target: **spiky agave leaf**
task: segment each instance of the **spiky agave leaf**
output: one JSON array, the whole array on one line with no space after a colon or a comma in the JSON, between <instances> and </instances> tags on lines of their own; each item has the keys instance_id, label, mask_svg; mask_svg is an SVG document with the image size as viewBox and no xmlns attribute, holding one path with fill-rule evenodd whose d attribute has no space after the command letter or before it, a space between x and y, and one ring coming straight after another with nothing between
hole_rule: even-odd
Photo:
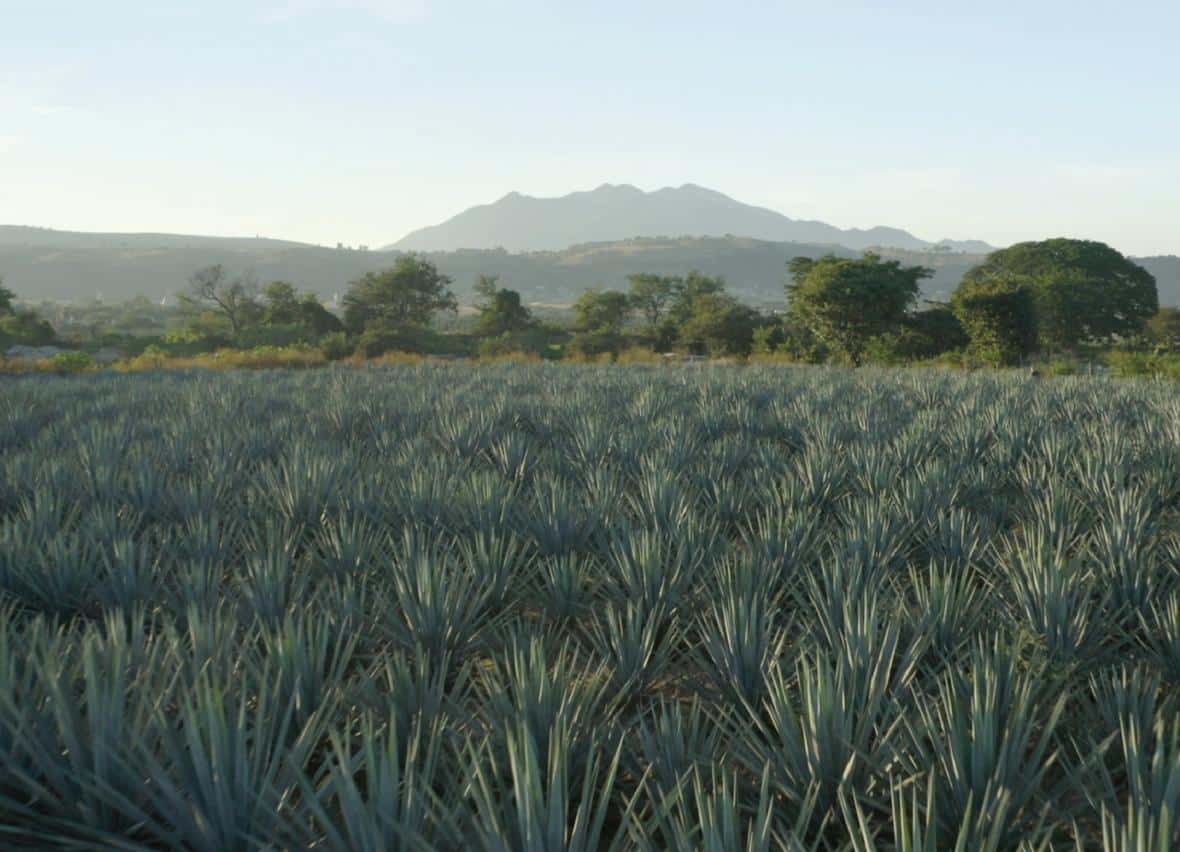
<instances>
[{"instance_id":1,"label":"spiky agave leaf","mask_svg":"<svg viewBox=\"0 0 1180 852\"><path fill-rule=\"evenodd\" d=\"M492 745L504 745L508 732L522 724L540 752L548 752L550 733L559 727L564 740L563 745L577 765L608 728L617 708L618 699L613 693L611 675L604 664L577 654L568 640L551 649L545 640L536 636L514 635L503 650L480 673L479 682L483 713L490 728Z\"/></svg>"},{"instance_id":2,"label":"spiky agave leaf","mask_svg":"<svg viewBox=\"0 0 1180 852\"><path fill-rule=\"evenodd\" d=\"M132 745L150 725L157 708L172 692L164 644L156 640L141 648L127 642L116 633L108 637L92 626L79 637L46 630L44 623L25 629L19 638L27 663L13 666L12 622L7 616L0 632L0 705L0 812L4 812L2 834L21 844L52 841L68 846L133 844L142 823L149 818L142 783L141 767L128 755Z\"/></svg>"},{"instance_id":3,"label":"spiky agave leaf","mask_svg":"<svg viewBox=\"0 0 1180 852\"><path fill-rule=\"evenodd\" d=\"M1089 571L1066 554L1064 539L1043 532L1041 536L1019 544L1013 543L1002 563L1012 598L1012 606L1020 625L1033 633L1053 659L1068 664L1081 664L1091 660L1104 639L1101 596Z\"/></svg>"},{"instance_id":4,"label":"spiky agave leaf","mask_svg":"<svg viewBox=\"0 0 1180 852\"><path fill-rule=\"evenodd\" d=\"M440 664L445 657L460 663L495 623L492 594L495 590L479 583L469 569L440 542L408 530L397 544L388 578L390 598L384 610L381 624L397 644L406 649L421 649L434 664Z\"/></svg>"},{"instance_id":5,"label":"spiky agave leaf","mask_svg":"<svg viewBox=\"0 0 1180 852\"><path fill-rule=\"evenodd\" d=\"M313 779L301 773L298 780L303 794L300 807L311 814L315 847L342 852L424 852L439 848L460 848L463 844L452 812L460 800L460 780L445 774L439 718L429 725L418 724L400 737L397 725L382 726L367 716L355 732L347 728L329 731L329 752Z\"/></svg>"},{"instance_id":6,"label":"spiky agave leaf","mask_svg":"<svg viewBox=\"0 0 1180 852\"><path fill-rule=\"evenodd\" d=\"M594 738L580 745L588 755L578 760L571 749L569 731L560 720L544 733L542 743L536 740L530 726L520 719L505 731L504 757L497 747L469 745L468 752L473 775L469 790L472 811L468 841L473 848L494 852L547 852L558 849L568 852L588 852L620 848L625 839L625 828L631 808L618 805L613 799L622 746L618 744L612 750L602 747Z\"/></svg>"},{"instance_id":7,"label":"spiky agave leaf","mask_svg":"<svg viewBox=\"0 0 1180 852\"><path fill-rule=\"evenodd\" d=\"M158 844L207 852L257 849L261 846L286 846L298 838L300 825L287 816L288 801L298 786L298 773L306 770L308 757L320 738L327 719L313 712L301 727L294 723L300 709L295 701L280 703L275 690L263 680L256 694L230 690L204 676L177 698L176 708L158 707L153 724L131 744L131 759L142 775L148 817L141 829Z\"/></svg>"},{"instance_id":8,"label":"spiky agave leaf","mask_svg":"<svg viewBox=\"0 0 1180 852\"><path fill-rule=\"evenodd\" d=\"M763 706L750 708L744 720L731 720L734 753L749 772L758 772L769 765L776 792L797 807L812 793L815 797L816 818L824 818L836 804L839 788L848 784L868 795L876 776L884 769L896 730L898 711L893 701L896 632L889 642L879 645L870 658L851 661L842 656L803 655L798 660L793 677L781 669L772 670Z\"/></svg>"},{"instance_id":9,"label":"spiky agave leaf","mask_svg":"<svg viewBox=\"0 0 1180 852\"><path fill-rule=\"evenodd\" d=\"M1173 684L1180 684L1180 590L1175 590L1167 597L1151 604L1147 613L1142 615L1140 621L1141 629L1135 632L1139 640L1146 649L1154 664L1165 677Z\"/></svg>"},{"instance_id":10,"label":"spiky agave leaf","mask_svg":"<svg viewBox=\"0 0 1180 852\"><path fill-rule=\"evenodd\" d=\"M915 774L931 769L940 830L959 838L967 831L972 843L982 843L1002 825L998 841L1003 847L1041 821L1037 808L1047 802L1042 782L1059 753L1054 737L1069 695L1064 692L1043 700L1038 694L1036 675L1024 671L997 638L991 646L980 644L973 649L968 671L944 674L932 698L912 705L912 712L901 717L908 741L901 757Z\"/></svg>"},{"instance_id":11,"label":"spiky agave leaf","mask_svg":"<svg viewBox=\"0 0 1180 852\"><path fill-rule=\"evenodd\" d=\"M663 677L670 663L672 651L679 639L679 625L677 617L660 606L648 609L631 601L617 605L606 604L590 627L588 640L595 653L610 665L612 686L621 701L635 701L641 698Z\"/></svg>"},{"instance_id":12,"label":"spiky agave leaf","mask_svg":"<svg viewBox=\"0 0 1180 852\"><path fill-rule=\"evenodd\" d=\"M707 776L698 767L672 792L658 800L652 816L634 825L632 835L636 846L643 850L667 849L683 852L812 852L820 846L819 833L811 829L815 796L806 796L791 826L784 825L773 798L769 770L762 772L755 799L735 773L726 774L713 767Z\"/></svg>"},{"instance_id":13,"label":"spiky agave leaf","mask_svg":"<svg viewBox=\"0 0 1180 852\"><path fill-rule=\"evenodd\" d=\"M627 751L623 758L636 776L645 776L657 796L668 796L676 789L694 767L713 766L720 756L722 728L709 716L708 707L695 695L689 702L661 700L641 722L638 730L639 744L637 749Z\"/></svg>"},{"instance_id":14,"label":"spiky agave leaf","mask_svg":"<svg viewBox=\"0 0 1180 852\"><path fill-rule=\"evenodd\" d=\"M786 625L776 616L786 592L771 580L777 575L755 560L739 559L721 565L710 595L712 603L698 619L698 643L693 650L694 655L718 692L726 702L757 706L765 695L767 674L779 656L786 641Z\"/></svg>"},{"instance_id":15,"label":"spiky agave leaf","mask_svg":"<svg viewBox=\"0 0 1180 852\"><path fill-rule=\"evenodd\" d=\"M1125 803L1121 803L1112 791L1101 805L1101 815L1103 848L1112 852L1160 852L1173 848L1180 835L1180 721L1172 714L1159 714L1150 731L1142 729L1140 720L1133 715L1125 716L1120 732L1120 743L1127 783Z\"/></svg>"}]
</instances>

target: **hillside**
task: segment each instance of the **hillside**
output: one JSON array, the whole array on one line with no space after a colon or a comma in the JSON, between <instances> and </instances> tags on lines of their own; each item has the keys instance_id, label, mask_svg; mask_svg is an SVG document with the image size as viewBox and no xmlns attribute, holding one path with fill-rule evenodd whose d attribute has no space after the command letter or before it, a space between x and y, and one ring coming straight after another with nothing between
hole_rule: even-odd
<instances>
[{"instance_id":1,"label":"hillside","mask_svg":"<svg viewBox=\"0 0 1180 852\"><path fill-rule=\"evenodd\" d=\"M344 250L273 240L231 239L169 235L101 235L0 227L0 272L9 287L26 300L90 301L98 294L110 302L141 294L156 300L176 294L194 269L221 262L235 272L252 272L262 282L281 279L329 298L361 274L390 265L397 253ZM694 268L708 274L725 276L737 296L760 305L782 303L786 260L798 255L815 257L828 252L852 256L853 250L812 243L793 243L732 237L722 238L640 239L575 245L560 251L513 254L499 249L427 253L443 272L453 277L459 301L471 302L473 285L479 274L499 275L505 285L520 291L527 302L570 303L587 287L625 288L628 273L682 274ZM883 253L907 263L935 267L937 276L924 287L927 297L947 298L963 273L981 255L883 249ZM1162 303L1180 305L1180 257L1138 259L1158 278Z\"/></svg>"},{"instance_id":2,"label":"hillside","mask_svg":"<svg viewBox=\"0 0 1180 852\"><path fill-rule=\"evenodd\" d=\"M919 251L936 245L900 229L884 227L843 230L819 221L794 220L770 209L748 205L715 191L690 184L646 193L631 185L606 185L591 191L577 192L555 198L541 198L512 193L491 204L473 207L440 224L415 231L387 248L420 251L503 248L515 252L557 250L582 242L612 242L640 236L714 236L741 235L768 241L828 244L854 249L883 246ZM977 241L962 243L944 241L940 244L956 251L986 252L992 247Z\"/></svg>"}]
</instances>

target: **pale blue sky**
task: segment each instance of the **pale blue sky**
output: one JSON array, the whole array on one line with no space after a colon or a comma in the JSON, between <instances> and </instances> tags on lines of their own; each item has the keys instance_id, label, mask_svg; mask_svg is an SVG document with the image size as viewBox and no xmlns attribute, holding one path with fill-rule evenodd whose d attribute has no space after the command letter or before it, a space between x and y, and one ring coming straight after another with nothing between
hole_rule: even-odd
<instances>
[{"instance_id":1,"label":"pale blue sky","mask_svg":"<svg viewBox=\"0 0 1180 852\"><path fill-rule=\"evenodd\" d=\"M0 0L0 222L72 229L262 235L318 242L380 245L511 190L547 196L624 181L648 190L692 181L799 218L818 218L843 227L894 224L927 238L981 238L997 243L1059 235L1097 237L1135 254L1180 252L1180 3L1076 0L761 3L749 2L475 2L471 0L280 0L180 2Z\"/></svg>"}]
</instances>

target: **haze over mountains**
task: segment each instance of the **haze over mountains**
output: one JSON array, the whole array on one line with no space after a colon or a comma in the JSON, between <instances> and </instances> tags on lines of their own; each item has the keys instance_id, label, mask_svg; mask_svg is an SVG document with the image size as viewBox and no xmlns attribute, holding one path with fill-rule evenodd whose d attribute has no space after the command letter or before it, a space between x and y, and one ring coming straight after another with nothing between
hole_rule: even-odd
<instances>
[{"instance_id":1,"label":"haze over mountains","mask_svg":"<svg viewBox=\"0 0 1180 852\"><path fill-rule=\"evenodd\" d=\"M691 184L645 192L633 186L604 184L596 189L553 198L540 198L513 192L491 204L471 208L442 223L414 231L386 248L413 251L443 251L502 248L514 252L561 250L578 243L619 241L635 237L720 237L735 235L768 241L830 244L858 250L876 246L921 251L939 246L956 252L985 253L994 248L983 242L942 240L934 244L897 228L841 229L819 221L795 220L770 209L747 205L717 191Z\"/></svg>"}]
</instances>

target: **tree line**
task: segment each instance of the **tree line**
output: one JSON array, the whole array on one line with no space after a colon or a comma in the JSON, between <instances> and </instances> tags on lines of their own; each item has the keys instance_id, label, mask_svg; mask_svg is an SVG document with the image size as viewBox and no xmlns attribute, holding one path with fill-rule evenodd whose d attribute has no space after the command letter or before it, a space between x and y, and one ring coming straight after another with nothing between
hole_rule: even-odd
<instances>
[{"instance_id":1,"label":"tree line","mask_svg":"<svg viewBox=\"0 0 1180 852\"><path fill-rule=\"evenodd\" d=\"M367 273L351 283L337 311L327 309L315 295L278 280L265 286L215 265L195 272L178 301L188 320L161 342L174 348L317 345L331 358L376 356L392 351L455 355L612 356L628 348L736 357L757 353L810 363L905 363L953 354L988 365L1016 365L1035 353L1069 353L1085 346L1156 347L1170 352L1180 348L1180 310L1159 307L1155 279L1144 269L1103 243L1081 240L1057 239L1019 244L994 252L968 272L945 304L921 300L920 285L933 271L866 252L860 257L792 258L785 265L786 311L760 312L731 296L723 278L692 272L678 276L639 274L629 276L627 290L588 290L576 301L566 322L539 319L516 292L489 275L474 284L475 317L444 332L439 318L459 312L453 280L422 255L402 255L388 269ZM15 311L11 292L0 287L0 336L8 329L45 342L48 325L29 312Z\"/></svg>"}]
</instances>

